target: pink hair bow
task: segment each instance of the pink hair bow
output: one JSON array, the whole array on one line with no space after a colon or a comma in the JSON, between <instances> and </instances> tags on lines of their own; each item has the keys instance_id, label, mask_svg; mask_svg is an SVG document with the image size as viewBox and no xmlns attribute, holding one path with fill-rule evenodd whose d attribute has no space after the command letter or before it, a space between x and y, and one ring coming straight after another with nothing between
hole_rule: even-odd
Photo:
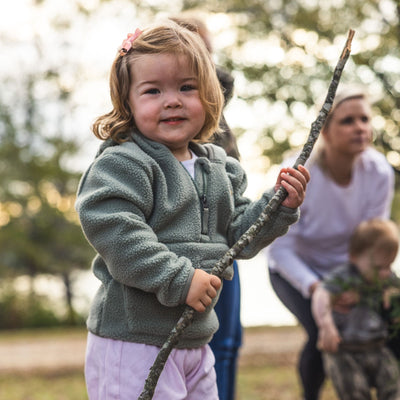
<instances>
[{"instance_id":1,"label":"pink hair bow","mask_svg":"<svg viewBox=\"0 0 400 400\"><path fill-rule=\"evenodd\" d=\"M128 52L132 47L133 43L142 32L138 27L132 35L132 33L128 33L127 37L122 43L119 54L122 56L123 56L128 53Z\"/></svg>"}]
</instances>

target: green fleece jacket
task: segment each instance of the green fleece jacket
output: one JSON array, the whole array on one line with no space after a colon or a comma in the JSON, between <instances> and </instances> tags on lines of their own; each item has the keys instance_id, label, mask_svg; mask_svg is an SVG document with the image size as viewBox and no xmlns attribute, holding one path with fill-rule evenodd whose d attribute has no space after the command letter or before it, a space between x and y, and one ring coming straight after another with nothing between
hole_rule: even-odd
<instances>
[{"instance_id":1,"label":"green fleece jacket","mask_svg":"<svg viewBox=\"0 0 400 400\"><path fill-rule=\"evenodd\" d=\"M209 272L214 265L258 217L272 195L272 191L265 193L259 201L253 203L242 195L247 185L244 171L236 160L227 156L221 148L210 144L202 145L191 143L190 148L197 155L194 180L166 146L150 140L138 133L133 133L130 141L119 144L105 142L93 162L83 176L79 186L76 207L86 237L97 253L92 265L93 271L101 283L93 302L87 323L89 331L102 337L161 346L183 312L188 291L195 268L201 268ZM286 233L289 225L298 219L298 210L281 207L276 214L241 254L239 258L250 258L277 237ZM196 313L193 322L184 332L178 344L177 348L196 348L208 343L218 328L218 321L213 308L215 302L203 313ZM226 271L225 278L232 279L232 268Z\"/></svg>"}]
</instances>

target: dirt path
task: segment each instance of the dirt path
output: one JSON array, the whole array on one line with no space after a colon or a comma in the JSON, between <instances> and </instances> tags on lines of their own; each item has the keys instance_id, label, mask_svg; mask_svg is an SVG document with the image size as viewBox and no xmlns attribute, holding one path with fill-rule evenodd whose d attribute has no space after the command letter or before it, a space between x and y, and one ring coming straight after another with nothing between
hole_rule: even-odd
<instances>
[{"instance_id":1,"label":"dirt path","mask_svg":"<svg viewBox=\"0 0 400 400\"><path fill-rule=\"evenodd\" d=\"M278 363L294 363L297 358L297 355L305 339L305 334L300 327L265 327L245 329L243 337L243 344L240 352L239 365L262 363L267 356L270 361L274 361Z\"/></svg>"},{"instance_id":2,"label":"dirt path","mask_svg":"<svg viewBox=\"0 0 400 400\"><path fill-rule=\"evenodd\" d=\"M0 373L5 372L21 372L37 370L71 369L83 366L86 341L86 337L84 333L69 336L65 335L43 335L28 337L24 336L4 339L0 339Z\"/></svg>"},{"instance_id":3,"label":"dirt path","mask_svg":"<svg viewBox=\"0 0 400 400\"><path fill-rule=\"evenodd\" d=\"M86 333L81 331L77 332L73 331L69 334L27 336L18 334L14 336L0 337L0 372L26 372L34 370L74 369L83 367L86 342ZM278 360L292 362L305 336L299 327L281 327L277 328L267 327L244 329L243 344L240 354L240 364L256 363L267 357Z\"/></svg>"}]
</instances>

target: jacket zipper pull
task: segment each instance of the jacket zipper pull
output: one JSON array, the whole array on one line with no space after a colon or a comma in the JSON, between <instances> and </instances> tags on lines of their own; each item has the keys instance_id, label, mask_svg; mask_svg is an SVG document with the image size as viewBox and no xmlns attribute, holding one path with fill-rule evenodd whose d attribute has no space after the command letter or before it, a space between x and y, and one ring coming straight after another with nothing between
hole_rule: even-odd
<instances>
[{"instance_id":1,"label":"jacket zipper pull","mask_svg":"<svg viewBox=\"0 0 400 400\"><path fill-rule=\"evenodd\" d=\"M209 211L209 207L207 198L205 194L204 193L201 197L202 209L202 234L208 235L208 229Z\"/></svg>"}]
</instances>

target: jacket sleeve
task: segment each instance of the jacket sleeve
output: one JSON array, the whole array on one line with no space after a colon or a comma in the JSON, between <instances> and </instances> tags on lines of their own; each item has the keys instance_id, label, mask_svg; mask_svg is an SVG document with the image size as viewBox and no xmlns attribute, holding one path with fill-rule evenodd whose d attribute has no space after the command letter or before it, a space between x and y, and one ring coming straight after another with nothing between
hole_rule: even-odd
<instances>
[{"instance_id":1,"label":"jacket sleeve","mask_svg":"<svg viewBox=\"0 0 400 400\"><path fill-rule=\"evenodd\" d=\"M190 260L184 257L179 257L158 240L156 235L147 222L153 208L152 169L142 161L131 159L124 159L124 155L106 152L97 158L82 178L78 191L76 207L85 236L105 263L112 278L122 284L155 294L160 303L167 306L174 306L184 303L194 270Z\"/></svg>"},{"instance_id":2,"label":"jacket sleeve","mask_svg":"<svg viewBox=\"0 0 400 400\"><path fill-rule=\"evenodd\" d=\"M230 158L229 157L226 166L228 176L232 185L235 207L229 234L230 246L232 246L240 237L244 233L254 224L274 194L274 190L270 189L263 194L260 200L252 202L247 198L242 196L247 186L247 180L245 172L237 161ZM276 212L272 214L255 238L250 242L240 254L238 258L252 258L264 247L270 244L276 238L285 234L288 230L290 225L296 222L299 217L299 209L291 209L283 206L279 206Z\"/></svg>"}]
</instances>

